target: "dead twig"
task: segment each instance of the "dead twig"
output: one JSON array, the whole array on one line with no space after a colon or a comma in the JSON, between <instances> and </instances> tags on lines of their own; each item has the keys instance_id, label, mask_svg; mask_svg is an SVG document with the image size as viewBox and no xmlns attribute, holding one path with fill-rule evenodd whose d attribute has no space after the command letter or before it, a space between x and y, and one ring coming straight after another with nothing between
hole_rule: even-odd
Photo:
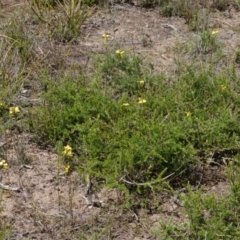
<instances>
[{"instance_id":1,"label":"dead twig","mask_svg":"<svg viewBox=\"0 0 240 240\"><path fill-rule=\"evenodd\" d=\"M89 206L93 204L88 200L88 198L82 194L80 196L85 200L87 205Z\"/></svg>"},{"instance_id":2,"label":"dead twig","mask_svg":"<svg viewBox=\"0 0 240 240\"><path fill-rule=\"evenodd\" d=\"M155 181L142 183L138 183L131 180L131 181L124 179L124 175L123 177L121 177L119 181L122 182L124 182L131 185L144 186L148 185L152 185L160 181ZM167 176L161 179L162 180L166 180L170 177L176 173L172 173Z\"/></svg>"},{"instance_id":3,"label":"dead twig","mask_svg":"<svg viewBox=\"0 0 240 240\"><path fill-rule=\"evenodd\" d=\"M7 185L0 183L0 187L6 190L17 191L21 190L19 189L21 188L15 187L11 187Z\"/></svg>"},{"instance_id":4,"label":"dead twig","mask_svg":"<svg viewBox=\"0 0 240 240\"><path fill-rule=\"evenodd\" d=\"M90 179L89 174L87 174L86 177L87 186L86 187L84 196L87 197L91 192L92 185Z\"/></svg>"},{"instance_id":5,"label":"dead twig","mask_svg":"<svg viewBox=\"0 0 240 240\"><path fill-rule=\"evenodd\" d=\"M89 208L96 207L102 207L103 205L103 201L96 199L98 200L92 200L92 185L89 174L86 175L86 180L87 184L84 195L83 194L79 195L86 201L87 205Z\"/></svg>"},{"instance_id":6,"label":"dead twig","mask_svg":"<svg viewBox=\"0 0 240 240\"><path fill-rule=\"evenodd\" d=\"M22 165L21 166L19 170L23 169L21 168L33 169L33 166L24 164Z\"/></svg>"},{"instance_id":7,"label":"dead twig","mask_svg":"<svg viewBox=\"0 0 240 240\"><path fill-rule=\"evenodd\" d=\"M177 32L178 30L176 27L170 24L162 24L163 27L172 29L173 30Z\"/></svg>"}]
</instances>

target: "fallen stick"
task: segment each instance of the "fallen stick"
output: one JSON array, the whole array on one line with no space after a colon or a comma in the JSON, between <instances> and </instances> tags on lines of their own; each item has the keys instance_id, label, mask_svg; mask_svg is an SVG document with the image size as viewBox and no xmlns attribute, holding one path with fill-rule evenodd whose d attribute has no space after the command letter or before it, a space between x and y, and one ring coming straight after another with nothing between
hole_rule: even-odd
<instances>
[{"instance_id":1,"label":"fallen stick","mask_svg":"<svg viewBox=\"0 0 240 240\"><path fill-rule=\"evenodd\" d=\"M170 24L162 24L163 27L173 29L171 30L178 31L178 29L174 26Z\"/></svg>"},{"instance_id":2,"label":"fallen stick","mask_svg":"<svg viewBox=\"0 0 240 240\"><path fill-rule=\"evenodd\" d=\"M21 188L16 187L12 187L5 185L1 183L0 182L0 187L6 190L17 191L21 190L19 189Z\"/></svg>"}]
</instances>

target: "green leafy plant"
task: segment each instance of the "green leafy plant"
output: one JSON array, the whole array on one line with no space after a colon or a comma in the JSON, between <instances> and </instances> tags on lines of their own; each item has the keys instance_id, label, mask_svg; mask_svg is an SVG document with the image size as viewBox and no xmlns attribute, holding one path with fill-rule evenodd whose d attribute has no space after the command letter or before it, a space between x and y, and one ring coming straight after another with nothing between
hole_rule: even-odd
<instances>
[{"instance_id":1,"label":"green leafy plant","mask_svg":"<svg viewBox=\"0 0 240 240\"><path fill-rule=\"evenodd\" d=\"M227 0L214 0L213 3L213 7L214 7L221 11L225 11L228 7L229 5L229 1Z\"/></svg>"},{"instance_id":2,"label":"green leafy plant","mask_svg":"<svg viewBox=\"0 0 240 240\"><path fill-rule=\"evenodd\" d=\"M58 39L65 42L69 42L78 36L80 28L84 23L92 14L92 9L90 8L81 1L75 0L65 0L47 1L43 0L39 1L35 0L31 0L29 3L31 8L33 12L40 21L41 22L47 24L50 30L50 38Z\"/></svg>"},{"instance_id":3,"label":"green leafy plant","mask_svg":"<svg viewBox=\"0 0 240 240\"><path fill-rule=\"evenodd\" d=\"M239 204L240 200L239 167L239 106L240 80L237 69L240 59L239 51L231 55L231 62L227 58L231 48L225 51L218 41L219 25L215 25L218 29L209 29L208 19L216 8L222 11L227 9L229 1L157 0L142 0L140 4L157 7L163 16L178 16L184 18L190 30L195 31L187 34L188 39L183 39L183 32L177 31L173 33L180 41L184 40L185 52L174 55L177 65L169 61L170 68L150 62L137 51L131 52L125 42L117 42L120 31L116 31L112 37L108 31L103 36L101 50L97 53L81 51L90 60L84 66L71 55L79 41L73 41L78 37L83 25L93 12L93 4L110 4L104 0L27 0L31 11L26 12L26 5L20 9L18 4L0 11L1 15L13 11L12 19L5 19L1 22L0 51L0 118L1 154L10 158L1 157L0 172L7 170L9 161L10 171L15 171L11 164L13 148L21 168L21 175L27 172L22 167L30 167L32 153L24 152L25 148L23 144L35 140L39 147L47 146L58 153L57 167L57 177L51 177L58 186L58 198L60 211L60 200L65 193L60 188L65 182L69 182L68 201L66 206L64 197L63 221L57 218L62 229L51 233L51 238L62 239L69 230L66 219L71 219L71 237L89 239L107 239L115 237L113 222L121 220L127 226L134 227L136 221L136 232L144 228L149 236L153 223L148 214L162 215L160 203L173 192L181 201L180 223L172 222L171 218L159 220L160 228L153 232L157 239L239 239ZM80 218L74 212L74 197L75 187L79 188L80 177L85 177L87 189L83 198L92 197L97 190L113 189L113 197L103 208L99 208L100 214L86 220L81 228L75 227L75 222ZM190 171L197 166L203 170L207 163L221 165L230 185L228 192L217 195L208 193L204 187L196 190L195 186L186 186L186 182L193 184L194 173ZM0 239L9 239L10 229L3 216L0 220ZM44 228L48 222L46 216L38 215L38 208L34 207L34 219ZM109 217L108 207L118 212L117 216ZM24 133L24 141L9 139ZM26 201L32 201L32 187ZM124 8L114 8L114 14L124 10ZM107 17L107 24L103 27L109 27L112 20ZM180 187L184 192L175 191L174 186ZM36 237L32 231L28 238ZM170 45L160 46L161 51ZM170 48L166 48L166 52L172 53ZM143 217L146 209L147 221ZM26 105L21 99L29 101ZM13 220L13 229L17 224ZM148 50L140 52L145 55ZM217 18L211 18L211 22Z\"/></svg>"},{"instance_id":4,"label":"green leafy plant","mask_svg":"<svg viewBox=\"0 0 240 240\"><path fill-rule=\"evenodd\" d=\"M240 1L239 0L235 0L236 6L239 10L240 7Z\"/></svg>"},{"instance_id":5,"label":"green leafy plant","mask_svg":"<svg viewBox=\"0 0 240 240\"><path fill-rule=\"evenodd\" d=\"M23 22L19 21L16 24L16 20L12 19L13 20L9 22L8 27L5 33L6 35L6 41L8 41L10 46L11 46L11 50L12 54L16 55L17 59L19 59L22 69L31 60L33 55L32 46L32 42L25 33L24 24Z\"/></svg>"},{"instance_id":6,"label":"green leafy plant","mask_svg":"<svg viewBox=\"0 0 240 240\"><path fill-rule=\"evenodd\" d=\"M178 16L184 18L189 27L190 32L191 31L199 31L208 30L209 20L209 15L211 11L212 3L209 1L201 1L183 0L177 1L179 0L168 0L166 1L160 1L159 5L160 7L160 13L164 16ZM219 5L214 6L217 8Z\"/></svg>"},{"instance_id":7,"label":"green leafy plant","mask_svg":"<svg viewBox=\"0 0 240 240\"><path fill-rule=\"evenodd\" d=\"M235 63L240 64L240 51L236 51L235 56Z\"/></svg>"},{"instance_id":8,"label":"green leafy plant","mask_svg":"<svg viewBox=\"0 0 240 240\"><path fill-rule=\"evenodd\" d=\"M240 236L240 232L237 227L239 223L240 219L238 214L239 204L236 200L236 194L239 198L239 191L233 192L230 195L224 198L218 197L212 195L204 197L203 196L202 192L192 193L190 191L190 196L185 198L185 207L190 220L190 236L196 239L206 238L211 239L215 239L220 236L224 236L225 239L236 239Z\"/></svg>"},{"instance_id":9,"label":"green leafy plant","mask_svg":"<svg viewBox=\"0 0 240 240\"><path fill-rule=\"evenodd\" d=\"M81 27L87 19L91 16L92 12L92 10L90 9L80 1L74 0L69 1L65 0L63 0L62 4L60 1L58 3L61 8L63 12L63 17L61 17L57 20L58 24L56 25L60 27L59 31L61 36L64 40L69 41L73 39L77 36L79 31ZM55 32L52 33L55 34Z\"/></svg>"},{"instance_id":10,"label":"green leafy plant","mask_svg":"<svg viewBox=\"0 0 240 240\"><path fill-rule=\"evenodd\" d=\"M184 221L184 224L176 225L169 220L167 223L160 220L160 229L155 231L156 236L164 236L164 239L208 239L212 240L220 238L229 239L238 239L240 236L240 232L238 226L240 222L239 211L239 199L240 195L239 180L239 174L238 157L226 167L228 174L228 179L230 180L231 184L229 191L216 193L205 193L201 190L192 190L191 186L188 187L186 192L180 196L184 207L183 212L187 216ZM223 183L227 185L227 182Z\"/></svg>"},{"instance_id":11,"label":"green leafy plant","mask_svg":"<svg viewBox=\"0 0 240 240\"><path fill-rule=\"evenodd\" d=\"M96 74L91 76L91 81L87 81L86 76L73 77L70 75L57 81L48 81L47 92L43 94L44 105L33 110L30 119L30 129L36 133L41 140L54 144L60 141L63 145L70 144L77 159L76 167L81 172L88 172L92 176L97 176L105 179L106 183L114 187L121 187L125 185L130 188L138 186L139 192L146 188L161 187L162 180L187 169L190 163L195 163L198 159L198 153L204 151L206 152L221 148L231 149L236 147L237 137L240 133L238 128L236 108L231 106L238 106L240 102L232 84L225 76L217 76L211 71L197 71L190 65L183 74L179 77L178 81L171 84L166 83L164 76L153 77L142 67L141 60L133 56L128 56L120 50L113 54L109 53L105 59L97 58Z\"/></svg>"},{"instance_id":12,"label":"green leafy plant","mask_svg":"<svg viewBox=\"0 0 240 240\"><path fill-rule=\"evenodd\" d=\"M25 71L25 68L30 66L31 61L34 57L32 42L26 34L24 26L25 20L16 18L9 21L5 30L1 36L0 43L0 53L2 57L0 60L0 101L2 105L0 110L0 114L3 116L4 113L8 112L8 107L9 107L15 104L11 103L18 93L23 84L26 79L27 75ZM7 119L3 118L3 122Z\"/></svg>"},{"instance_id":13,"label":"green leafy plant","mask_svg":"<svg viewBox=\"0 0 240 240\"><path fill-rule=\"evenodd\" d=\"M9 234L11 230L10 226L8 225L4 219L3 220L1 216L0 221L0 240L3 240L7 238L8 236L9 238ZM1 205L0 210L0 214L1 214L3 209ZM0 167L0 171L2 171L2 169L1 169L2 167ZM0 198L0 204L2 200ZM1 195L2 197L2 193L0 193Z\"/></svg>"},{"instance_id":14,"label":"green leafy plant","mask_svg":"<svg viewBox=\"0 0 240 240\"><path fill-rule=\"evenodd\" d=\"M218 42L218 37L219 31L217 30L205 30L193 35L188 41L187 43L181 44L181 48L180 53L183 53L188 55L189 57L194 58L198 58L198 61L201 61L205 59L207 55L214 56L214 58L207 59L213 61L215 60L213 59L217 59L222 57L221 45L219 41Z\"/></svg>"},{"instance_id":15,"label":"green leafy plant","mask_svg":"<svg viewBox=\"0 0 240 240\"><path fill-rule=\"evenodd\" d=\"M124 92L130 95L136 94L145 89L140 86L139 81L144 80L142 80L144 68L143 70L142 60L137 56L126 56L125 52L120 50L116 50L115 53L108 53L104 56L98 56L97 61L97 65L96 67L101 75L99 75L101 81L105 89L111 89L113 95L112 97L116 98Z\"/></svg>"},{"instance_id":16,"label":"green leafy plant","mask_svg":"<svg viewBox=\"0 0 240 240\"><path fill-rule=\"evenodd\" d=\"M165 16L176 16L183 17L188 21L196 14L199 8L199 2L194 2L190 0L179 0L181 1L173 0L169 0L165 1L160 1L161 10L159 11Z\"/></svg>"}]
</instances>

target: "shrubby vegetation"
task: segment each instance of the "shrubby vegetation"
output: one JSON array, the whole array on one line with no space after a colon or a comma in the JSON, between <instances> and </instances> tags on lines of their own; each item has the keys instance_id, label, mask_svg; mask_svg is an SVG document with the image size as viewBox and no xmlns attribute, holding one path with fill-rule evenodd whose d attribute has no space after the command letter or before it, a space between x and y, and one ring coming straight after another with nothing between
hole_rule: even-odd
<instances>
[{"instance_id":1,"label":"shrubby vegetation","mask_svg":"<svg viewBox=\"0 0 240 240\"><path fill-rule=\"evenodd\" d=\"M191 63L183 61L179 52L180 59L176 59L177 72L171 76L162 73L153 75L149 66L144 63L141 56L136 56L133 52L108 45L108 36L104 36L104 52L92 56L91 68L85 70L81 69L77 75L70 71L54 76L42 59L38 59L33 50L33 40L24 30L27 18L17 24L15 19L11 20L1 43L1 54L5 57L0 60L1 93L0 104L0 130L20 125L22 131L28 131L34 134L36 142L46 145L51 145L63 158L67 175L76 170L80 175L103 179L106 186L122 189L126 196L133 199L136 194L144 194L166 188L171 191L176 177L180 175L188 182L187 174L190 165L202 165L206 157L217 151L222 152L223 158L225 150L232 153L228 170L232 191L224 200L213 196L204 196L201 191L192 191L190 187L182 198L190 222L182 227L163 224L157 235L163 230L166 239L209 239L226 238L236 239L239 234L239 179L238 175L239 153L239 110L240 106L239 93L240 79L234 66L239 62L239 51L236 52L236 57L223 68L217 70L215 63L224 58L218 38L218 31L209 28L208 23L201 18L199 9L203 4L209 12L212 6L222 11L227 8L228 1L215 1L211 4L183 0L179 1L146 2L160 8L160 13L166 16L177 15L186 19L190 30L197 31L197 36L182 48L190 54ZM92 2L66 1L34 1L29 1L30 8L35 17L36 24L47 26L48 39L70 44L75 40L81 27L92 13ZM40 101L34 106L17 106L16 96L29 77L36 78L35 70L39 68L36 86L41 89L38 94ZM202 211L208 212L207 217ZM236 0L235 5L240 5Z\"/></svg>"}]
</instances>

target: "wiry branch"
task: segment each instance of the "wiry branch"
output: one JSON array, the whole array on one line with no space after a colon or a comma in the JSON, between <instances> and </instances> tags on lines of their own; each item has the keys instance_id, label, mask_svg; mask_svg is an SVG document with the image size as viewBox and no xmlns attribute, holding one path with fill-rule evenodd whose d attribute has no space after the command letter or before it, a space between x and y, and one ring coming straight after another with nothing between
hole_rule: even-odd
<instances>
[{"instance_id":1,"label":"wiry branch","mask_svg":"<svg viewBox=\"0 0 240 240\"><path fill-rule=\"evenodd\" d=\"M125 176L124 176L120 178L119 182L123 182L131 185L143 186L156 184L154 183L158 182L157 180L155 181L142 183L138 183L132 180L130 181L125 179ZM176 173L172 173L167 176L161 179L162 181L163 179L163 181L168 179L170 177Z\"/></svg>"}]
</instances>

